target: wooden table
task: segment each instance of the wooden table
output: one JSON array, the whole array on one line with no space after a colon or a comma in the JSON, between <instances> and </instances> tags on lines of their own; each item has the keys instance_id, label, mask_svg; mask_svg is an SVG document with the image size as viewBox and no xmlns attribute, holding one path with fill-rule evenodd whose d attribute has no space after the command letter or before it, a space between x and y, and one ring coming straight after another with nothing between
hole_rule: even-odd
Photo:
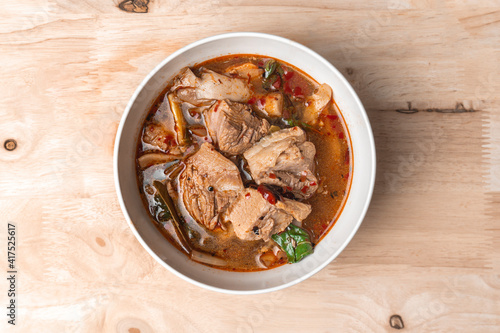
<instances>
[{"instance_id":1,"label":"wooden table","mask_svg":"<svg viewBox=\"0 0 500 333\"><path fill-rule=\"evenodd\" d=\"M401 315L405 332L500 332L500 320L500 1L438 0L307 1L177 0L130 0L119 8L117 0L16 0L3 3L0 13L0 168L1 261L7 277L7 223L16 225L17 310L16 327L6 324L8 280L0 277L1 331L24 332L384 332L397 331L390 326L391 315ZM252 296L230 296L200 289L174 276L152 259L133 236L119 208L113 182L112 160L114 139L120 117L133 91L149 71L174 50L203 37L230 31L256 31L276 34L301 42L329 59L353 85L367 109L377 143L378 171L374 197L366 219L351 243L333 263L309 280L277 293ZM18 146L7 152L2 143L13 138Z\"/></svg>"}]
</instances>

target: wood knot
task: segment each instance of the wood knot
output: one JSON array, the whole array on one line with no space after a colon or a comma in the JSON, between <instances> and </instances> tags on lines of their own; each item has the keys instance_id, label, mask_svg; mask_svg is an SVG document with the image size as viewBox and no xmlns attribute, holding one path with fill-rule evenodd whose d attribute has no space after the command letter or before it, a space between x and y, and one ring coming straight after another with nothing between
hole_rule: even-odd
<instances>
[{"instance_id":1,"label":"wood knot","mask_svg":"<svg viewBox=\"0 0 500 333\"><path fill-rule=\"evenodd\" d=\"M395 314L390 317L390 324L391 328L398 329L402 329L404 328L404 324L402 319L400 315Z\"/></svg>"},{"instance_id":2,"label":"wood knot","mask_svg":"<svg viewBox=\"0 0 500 333\"><path fill-rule=\"evenodd\" d=\"M12 151L16 149L17 148L17 144L16 140L12 139L7 139L4 143L4 148L8 151Z\"/></svg>"},{"instance_id":3,"label":"wood knot","mask_svg":"<svg viewBox=\"0 0 500 333\"><path fill-rule=\"evenodd\" d=\"M136 13L148 13L148 8L149 0L124 0L118 5L119 9L120 9L127 12Z\"/></svg>"},{"instance_id":4,"label":"wood knot","mask_svg":"<svg viewBox=\"0 0 500 333\"><path fill-rule=\"evenodd\" d=\"M104 247L106 245L105 241L101 238L100 237L96 237L96 242L99 246Z\"/></svg>"},{"instance_id":5,"label":"wood knot","mask_svg":"<svg viewBox=\"0 0 500 333\"><path fill-rule=\"evenodd\" d=\"M412 108L412 104L411 102L407 102L408 108L406 109L397 109L396 111L400 113L409 114L411 114L419 112L419 110L415 108Z\"/></svg>"}]
</instances>

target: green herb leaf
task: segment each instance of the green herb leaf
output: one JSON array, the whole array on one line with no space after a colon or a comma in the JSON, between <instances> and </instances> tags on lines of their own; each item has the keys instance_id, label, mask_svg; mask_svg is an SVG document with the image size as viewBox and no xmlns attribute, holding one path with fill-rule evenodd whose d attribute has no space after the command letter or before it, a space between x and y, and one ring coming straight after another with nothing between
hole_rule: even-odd
<instances>
[{"instance_id":1,"label":"green herb leaf","mask_svg":"<svg viewBox=\"0 0 500 333\"><path fill-rule=\"evenodd\" d=\"M311 242L309 234L305 230L298 227L292 224L290 224L284 231L278 234L273 235L272 238L280 247L286 254L288 259L288 263L294 263L298 262L308 255L313 253L313 246Z\"/></svg>"},{"instance_id":2,"label":"green herb leaf","mask_svg":"<svg viewBox=\"0 0 500 333\"><path fill-rule=\"evenodd\" d=\"M280 64L278 63L276 70L276 71L282 78L284 75L284 71Z\"/></svg>"},{"instance_id":3,"label":"green herb leaf","mask_svg":"<svg viewBox=\"0 0 500 333\"><path fill-rule=\"evenodd\" d=\"M285 123L289 126L294 127L294 126L298 126L298 121L296 119L292 118L288 119L283 119Z\"/></svg>"},{"instance_id":4,"label":"green herb leaf","mask_svg":"<svg viewBox=\"0 0 500 333\"><path fill-rule=\"evenodd\" d=\"M276 74L272 74L272 75L268 77L269 78L263 80L263 85L262 83L263 88L267 90L270 89L271 85L278 79L278 75Z\"/></svg>"},{"instance_id":5,"label":"green herb leaf","mask_svg":"<svg viewBox=\"0 0 500 333\"><path fill-rule=\"evenodd\" d=\"M296 118L296 114L292 114L292 117L288 119L283 118L283 121L289 126L293 126L291 127L297 126L307 131L311 131L315 132L319 134L321 134L323 133L311 125L299 120Z\"/></svg>"},{"instance_id":6,"label":"green herb leaf","mask_svg":"<svg viewBox=\"0 0 500 333\"><path fill-rule=\"evenodd\" d=\"M273 74L276 69L276 68L278 64L275 60L270 60L266 62L265 69L264 78L268 78L271 74Z\"/></svg>"}]
</instances>

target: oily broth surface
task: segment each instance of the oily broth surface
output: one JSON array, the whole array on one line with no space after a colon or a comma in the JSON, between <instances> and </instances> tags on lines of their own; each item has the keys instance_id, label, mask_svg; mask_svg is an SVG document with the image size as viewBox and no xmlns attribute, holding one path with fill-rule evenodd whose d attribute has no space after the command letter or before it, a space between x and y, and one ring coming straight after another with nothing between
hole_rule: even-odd
<instances>
[{"instance_id":1,"label":"oily broth surface","mask_svg":"<svg viewBox=\"0 0 500 333\"><path fill-rule=\"evenodd\" d=\"M320 119L324 126L320 128L321 133L305 129L309 140L316 146L316 173L319 183L318 191L310 198L304 201L312 206L312 212L303 222L303 226L310 234L314 245L332 228L341 211L348 193L350 182L350 167L352 163L352 156L349 146L348 132L340 112L330 103L327 111L323 112ZM192 219L185 209L181 198L172 194L172 199L176 202L180 214L186 222L184 226L190 237L191 247L209 253L228 261L228 266L221 269L240 271L249 271L273 268L282 265L287 260L280 260L274 266L267 268L258 259L262 251L274 247L272 242L240 240L233 234L230 223L225 231L219 227L212 231L208 230ZM136 162L138 182L144 203L150 213L153 222L166 238L179 249L178 242L171 223L158 223L152 213L152 209L155 205L152 187L152 181L165 179L163 171L169 164L156 165L142 171ZM269 58L252 55L234 55L216 58L196 65L191 68L196 75L201 67L223 73L226 68L233 65L251 62L262 68ZM153 104L144 123L143 127L150 121L162 122L170 132L174 133L173 117L165 97L171 86L172 81ZM311 94L319 84L301 70L275 58L283 67L301 74L292 77L304 88L302 93L306 96ZM203 117L192 117L187 108L183 107L184 116L188 125L204 125ZM142 142L142 134L138 141L136 158L152 148L149 144ZM209 136L199 137L193 135L193 144L200 145L204 142L211 142ZM274 125L284 128L289 127L280 121L269 121ZM256 87L255 92L260 94L266 91L260 87ZM173 182L173 188L178 188L178 175ZM241 161L235 158L230 158L240 167ZM294 103L295 109L301 109L301 105ZM242 180L246 179L242 171Z\"/></svg>"}]
</instances>

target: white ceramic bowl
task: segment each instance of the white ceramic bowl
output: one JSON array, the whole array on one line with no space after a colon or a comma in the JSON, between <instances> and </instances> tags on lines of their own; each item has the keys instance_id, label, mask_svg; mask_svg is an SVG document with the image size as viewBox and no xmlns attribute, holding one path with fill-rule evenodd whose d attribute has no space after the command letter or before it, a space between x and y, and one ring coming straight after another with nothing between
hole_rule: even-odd
<instances>
[{"instance_id":1,"label":"white ceramic bowl","mask_svg":"<svg viewBox=\"0 0 500 333\"><path fill-rule=\"evenodd\" d=\"M218 35L195 42L179 50L168 57L149 74L137 89L128 104L121 120L115 143L114 160L115 184L122 210L134 234L142 245L159 263L178 276L201 287L217 291L236 294L252 294L278 290L295 284L308 278L323 268L339 255L355 234L361 223L368 208L374 186L376 162L374 141L369 121L361 102L350 85L338 70L318 54L302 45L287 39L267 34L242 32ZM135 162L136 144L142 124L155 98L162 92L169 80L177 74L180 69L212 58L231 54L254 54L271 56L285 61L301 69L321 83L327 83L332 87L335 99L345 119L351 136L353 155L352 185L346 204L337 222L327 235L315 248L314 254L295 264L285 265L271 270L256 272L233 272L214 269L192 261L170 244L160 233L153 224L142 202L136 180Z\"/></svg>"}]
</instances>

